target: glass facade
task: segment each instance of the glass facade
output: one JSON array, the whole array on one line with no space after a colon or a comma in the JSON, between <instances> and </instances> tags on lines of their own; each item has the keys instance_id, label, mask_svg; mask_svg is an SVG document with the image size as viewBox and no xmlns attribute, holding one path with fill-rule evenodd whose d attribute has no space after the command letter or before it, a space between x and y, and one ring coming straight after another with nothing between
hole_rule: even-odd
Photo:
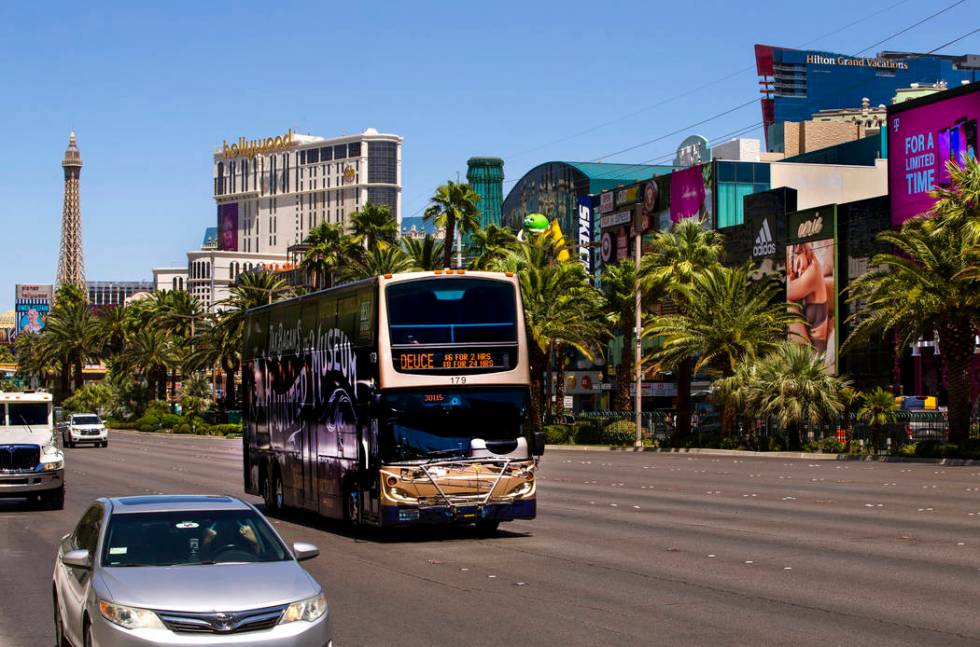
<instances>
[{"instance_id":1,"label":"glass facade","mask_svg":"<svg viewBox=\"0 0 980 647\"><path fill-rule=\"evenodd\" d=\"M496 158L472 158L468 160L467 180L480 197L479 207L481 212L481 225L485 228L490 224L501 225L501 211L503 199L502 186L504 178L503 165L503 160Z\"/></svg>"},{"instance_id":2,"label":"glass facade","mask_svg":"<svg viewBox=\"0 0 980 647\"><path fill-rule=\"evenodd\" d=\"M376 183L397 184L397 146L396 142L380 141L368 141L368 183Z\"/></svg>"},{"instance_id":3,"label":"glass facade","mask_svg":"<svg viewBox=\"0 0 980 647\"><path fill-rule=\"evenodd\" d=\"M770 168L768 163L717 161L716 165L717 191L717 203L716 216L718 229L744 224L743 198L748 195L770 190Z\"/></svg>"},{"instance_id":4,"label":"glass facade","mask_svg":"<svg viewBox=\"0 0 980 647\"><path fill-rule=\"evenodd\" d=\"M381 187L368 187L367 192L367 201L372 204L379 205L387 205L390 209L392 217L397 220L398 216L397 211L397 190L393 188Z\"/></svg>"}]
</instances>

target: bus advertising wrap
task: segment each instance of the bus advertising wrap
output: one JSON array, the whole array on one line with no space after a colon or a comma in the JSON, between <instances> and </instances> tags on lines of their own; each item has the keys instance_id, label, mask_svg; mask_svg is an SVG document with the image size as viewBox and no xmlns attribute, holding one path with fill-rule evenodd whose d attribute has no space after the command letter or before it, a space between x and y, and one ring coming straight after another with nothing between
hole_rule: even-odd
<instances>
[{"instance_id":1,"label":"bus advertising wrap","mask_svg":"<svg viewBox=\"0 0 980 647\"><path fill-rule=\"evenodd\" d=\"M804 322L790 325L789 340L808 344L818 352L824 359L828 372L835 374L837 370L837 309L836 254L836 204L788 214L788 244L786 248L786 275L787 301L791 312L797 312L805 318Z\"/></svg>"},{"instance_id":2,"label":"bus advertising wrap","mask_svg":"<svg viewBox=\"0 0 980 647\"><path fill-rule=\"evenodd\" d=\"M946 162L953 161L963 165L966 158L976 159L978 143L978 118L980 114L980 84L952 91L949 98L913 104L906 108L900 104L888 113L889 187L891 198L891 221L893 226L899 226L909 219L929 211L936 200L928 193L936 186L948 185L950 180Z\"/></svg>"}]
</instances>

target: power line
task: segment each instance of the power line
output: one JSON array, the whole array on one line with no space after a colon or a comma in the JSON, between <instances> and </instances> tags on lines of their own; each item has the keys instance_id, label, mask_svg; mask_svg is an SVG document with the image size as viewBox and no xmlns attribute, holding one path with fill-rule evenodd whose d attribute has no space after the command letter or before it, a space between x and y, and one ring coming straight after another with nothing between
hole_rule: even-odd
<instances>
[{"instance_id":1,"label":"power line","mask_svg":"<svg viewBox=\"0 0 980 647\"><path fill-rule=\"evenodd\" d=\"M960 41L980 31L980 27L973 30L930 51L926 53L931 54L937 52L943 49L948 46Z\"/></svg>"},{"instance_id":2,"label":"power line","mask_svg":"<svg viewBox=\"0 0 980 647\"><path fill-rule=\"evenodd\" d=\"M856 56L863 53L888 41L897 36L907 32L924 23L944 13L965 2L967 0L958 0L958 1L938 11L915 23L865 48L854 54Z\"/></svg>"}]
</instances>

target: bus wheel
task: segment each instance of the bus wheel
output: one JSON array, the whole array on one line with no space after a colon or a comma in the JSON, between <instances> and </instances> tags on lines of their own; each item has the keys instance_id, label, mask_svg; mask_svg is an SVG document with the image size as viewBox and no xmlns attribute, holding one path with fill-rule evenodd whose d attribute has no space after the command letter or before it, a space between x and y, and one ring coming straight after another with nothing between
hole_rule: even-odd
<instances>
[{"instance_id":1,"label":"bus wheel","mask_svg":"<svg viewBox=\"0 0 980 647\"><path fill-rule=\"evenodd\" d=\"M501 521L493 520L476 521L475 526L478 533L482 536L495 536L497 532Z\"/></svg>"},{"instance_id":2,"label":"bus wheel","mask_svg":"<svg viewBox=\"0 0 980 647\"><path fill-rule=\"evenodd\" d=\"M284 505L283 488L281 479L275 470L271 470L271 475L264 480L263 497L267 513L272 514L278 514L282 512Z\"/></svg>"}]
</instances>

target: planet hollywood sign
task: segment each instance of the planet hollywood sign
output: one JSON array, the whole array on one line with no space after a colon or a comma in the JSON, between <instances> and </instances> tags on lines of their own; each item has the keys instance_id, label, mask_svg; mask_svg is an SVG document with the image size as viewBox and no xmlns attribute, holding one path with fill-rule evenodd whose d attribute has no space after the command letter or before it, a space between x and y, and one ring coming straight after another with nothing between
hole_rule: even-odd
<instances>
[{"instance_id":1,"label":"planet hollywood sign","mask_svg":"<svg viewBox=\"0 0 980 647\"><path fill-rule=\"evenodd\" d=\"M252 159L258 154L264 154L289 148L294 145L293 132L290 128L285 135L249 141L242 137L235 143L229 144L225 140L223 144L223 155L225 159L243 156Z\"/></svg>"}]
</instances>

